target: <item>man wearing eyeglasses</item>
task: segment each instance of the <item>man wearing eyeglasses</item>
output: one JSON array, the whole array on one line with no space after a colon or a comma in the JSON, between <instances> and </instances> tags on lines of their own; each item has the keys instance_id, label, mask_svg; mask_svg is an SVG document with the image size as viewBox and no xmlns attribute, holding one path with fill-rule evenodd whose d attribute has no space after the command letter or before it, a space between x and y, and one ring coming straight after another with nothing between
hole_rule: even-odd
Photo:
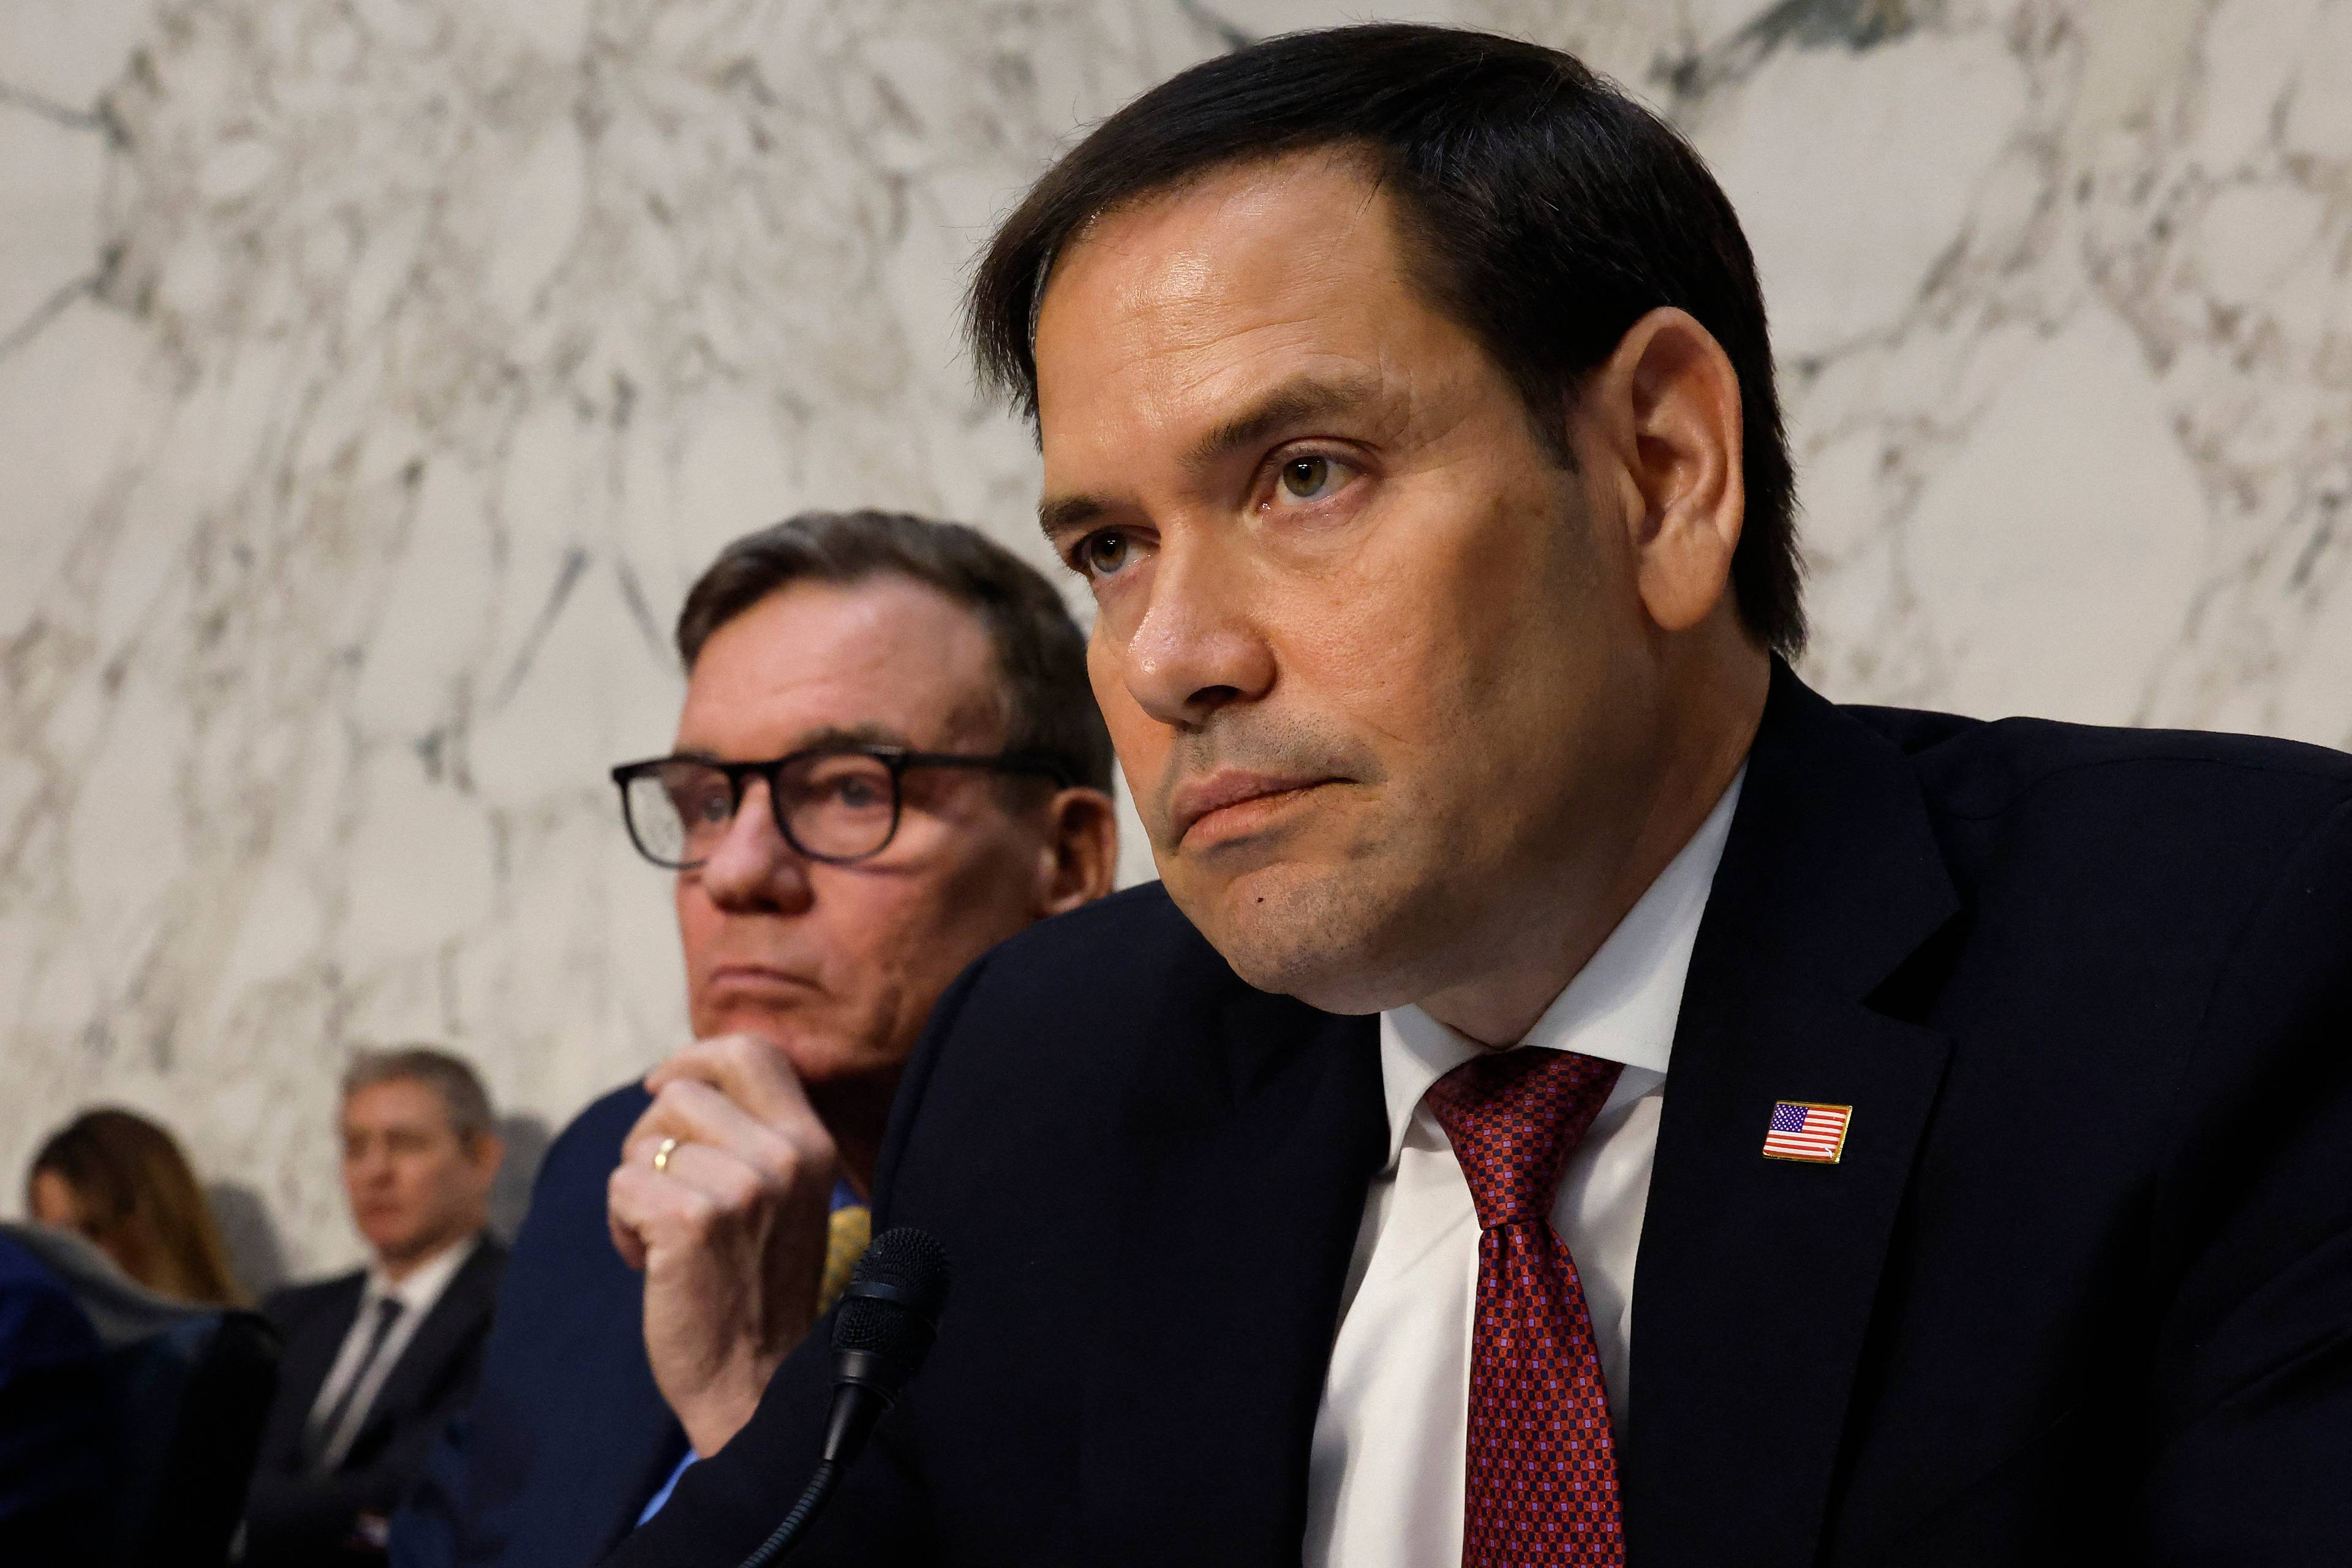
<instances>
[{"instance_id":1,"label":"man wearing eyeglasses","mask_svg":"<svg viewBox=\"0 0 2352 1568\"><path fill-rule=\"evenodd\" d=\"M750 1416L772 1371L839 1289L866 1237L865 1206L898 1074L940 994L974 957L1028 924L1106 894L1116 860L1108 742L1087 680L1083 637L1043 577L971 530L901 515L805 514L730 544L688 594L676 633L689 683L671 753L614 769L625 830L642 857L672 876L694 1039L649 1074L585 1110L551 1151L511 1260L475 1408L441 1446L424 1489L394 1525L394 1563L577 1566L659 1510L684 1468L723 1446Z\"/></svg>"}]
</instances>

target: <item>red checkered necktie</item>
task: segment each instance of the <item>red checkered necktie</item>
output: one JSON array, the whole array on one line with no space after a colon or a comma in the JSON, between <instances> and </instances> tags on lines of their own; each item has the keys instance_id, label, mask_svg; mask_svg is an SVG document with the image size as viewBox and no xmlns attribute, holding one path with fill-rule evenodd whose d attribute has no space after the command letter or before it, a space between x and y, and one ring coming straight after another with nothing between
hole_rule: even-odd
<instances>
[{"instance_id":1,"label":"red checkered necktie","mask_svg":"<svg viewBox=\"0 0 2352 1568\"><path fill-rule=\"evenodd\" d=\"M1455 1152L1482 1226L1470 1378L1463 1563L1465 1568L1622 1568L1624 1554L1618 1479L1601 1362L1577 1268L1549 1220L1562 1171L1619 1078L1621 1064L1539 1047L1485 1054L1444 1075L1427 1093L1427 1101Z\"/></svg>"}]
</instances>

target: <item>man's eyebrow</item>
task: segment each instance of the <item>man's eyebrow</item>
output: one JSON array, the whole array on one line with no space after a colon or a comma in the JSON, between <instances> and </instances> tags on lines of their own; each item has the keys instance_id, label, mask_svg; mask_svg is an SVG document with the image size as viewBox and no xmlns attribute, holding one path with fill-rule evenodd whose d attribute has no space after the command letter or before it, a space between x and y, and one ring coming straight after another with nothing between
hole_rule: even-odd
<instances>
[{"instance_id":1,"label":"man's eyebrow","mask_svg":"<svg viewBox=\"0 0 2352 1568\"><path fill-rule=\"evenodd\" d=\"M1331 380L1303 374L1282 384L1237 414L1217 424L1185 453L1182 465L1197 471L1237 451L1258 446L1278 429L1327 416L1370 399L1375 389L1372 379L1365 376ZM1049 540L1056 540L1103 515L1109 508L1096 497L1081 494L1049 499L1038 508L1039 524Z\"/></svg>"},{"instance_id":2,"label":"man's eyebrow","mask_svg":"<svg viewBox=\"0 0 2352 1568\"><path fill-rule=\"evenodd\" d=\"M1102 514L1106 509L1102 502L1093 497L1081 494L1052 499L1041 503L1038 510L1039 525L1049 540L1054 540L1087 523Z\"/></svg>"},{"instance_id":3,"label":"man's eyebrow","mask_svg":"<svg viewBox=\"0 0 2352 1568\"><path fill-rule=\"evenodd\" d=\"M873 721L829 725L804 731L796 736L791 748L793 752L870 746L912 747L908 738L896 728Z\"/></svg>"},{"instance_id":4,"label":"man's eyebrow","mask_svg":"<svg viewBox=\"0 0 2352 1568\"><path fill-rule=\"evenodd\" d=\"M827 725L801 732L791 741L784 755L806 751L871 746L883 746L915 749L905 733L888 725L869 721L848 724ZM735 760L724 757L708 747L683 746L674 754L679 757L720 764Z\"/></svg>"},{"instance_id":5,"label":"man's eyebrow","mask_svg":"<svg viewBox=\"0 0 2352 1568\"><path fill-rule=\"evenodd\" d=\"M1278 429L1330 416L1368 400L1375 390L1371 378L1362 375L1335 381L1303 374L1278 385L1252 405L1212 428L1184 455L1184 466L1195 469L1205 468L1237 451L1260 445Z\"/></svg>"}]
</instances>

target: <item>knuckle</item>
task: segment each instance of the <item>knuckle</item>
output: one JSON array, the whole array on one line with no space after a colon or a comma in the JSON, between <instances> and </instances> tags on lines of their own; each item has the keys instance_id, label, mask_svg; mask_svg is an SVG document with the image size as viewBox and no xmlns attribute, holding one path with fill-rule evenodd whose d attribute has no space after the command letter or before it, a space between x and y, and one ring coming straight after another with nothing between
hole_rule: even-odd
<instances>
[{"instance_id":1,"label":"knuckle","mask_svg":"<svg viewBox=\"0 0 2352 1568\"><path fill-rule=\"evenodd\" d=\"M692 1079L678 1079L664 1086L656 1097L653 1114L660 1116L658 1126L649 1131L682 1133L697 1128L699 1109L707 1090L706 1086Z\"/></svg>"},{"instance_id":2,"label":"knuckle","mask_svg":"<svg viewBox=\"0 0 2352 1568\"><path fill-rule=\"evenodd\" d=\"M791 1140L772 1129L765 1129L761 1142L758 1162L762 1171L774 1182L789 1185L801 1177L808 1164L803 1150Z\"/></svg>"},{"instance_id":3,"label":"knuckle","mask_svg":"<svg viewBox=\"0 0 2352 1568\"><path fill-rule=\"evenodd\" d=\"M767 1193L767 1187L755 1172L746 1169L729 1173L724 1182L726 1206L731 1211L740 1213L751 1210L759 1205Z\"/></svg>"}]
</instances>

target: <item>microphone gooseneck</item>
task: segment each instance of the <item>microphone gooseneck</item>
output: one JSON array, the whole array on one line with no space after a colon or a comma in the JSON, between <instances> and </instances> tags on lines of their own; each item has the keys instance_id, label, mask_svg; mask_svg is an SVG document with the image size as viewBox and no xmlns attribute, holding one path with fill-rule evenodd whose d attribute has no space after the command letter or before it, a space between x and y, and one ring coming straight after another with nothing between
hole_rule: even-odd
<instances>
[{"instance_id":1,"label":"microphone gooseneck","mask_svg":"<svg viewBox=\"0 0 2352 1568\"><path fill-rule=\"evenodd\" d=\"M834 1326L835 1390L819 1463L797 1502L771 1536L741 1564L741 1568L766 1568L795 1542L826 1501L839 1479L867 1440L877 1422L922 1366L932 1344L950 1279L945 1249L928 1232L899 1226L875 1238L856 1265L841 1301Z\"/></svg>"}]
</instances>

